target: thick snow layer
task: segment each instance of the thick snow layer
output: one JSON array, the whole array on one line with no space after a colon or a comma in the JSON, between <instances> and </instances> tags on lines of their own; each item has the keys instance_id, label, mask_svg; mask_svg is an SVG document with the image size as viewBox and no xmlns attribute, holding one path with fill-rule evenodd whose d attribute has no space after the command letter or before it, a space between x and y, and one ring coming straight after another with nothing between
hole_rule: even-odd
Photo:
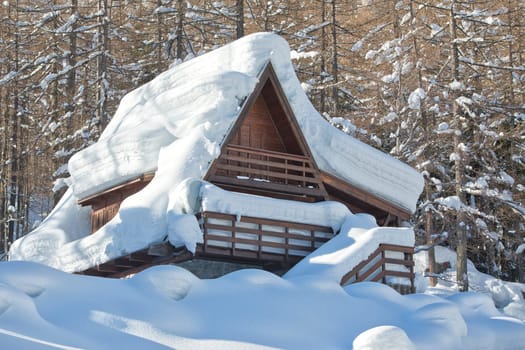
<instances>
[{"instance_id":1,"label":"thick snow layer","mask_svg":"<svg viewBox=\"0 0 525 350\"><path fill-rule=\"evenodd\" d=\"M341 203L332 201L328 201L316 203L309 203L276 199L226 191L209 183L204 183L201 189L202 201L202 211L207 211L218 212L235 215L239 217L246 216L265 218L271 218L277 220L297 222L331 227L334 232L338 232L346 218L352 214L347 207Z\"/></svg>"},{"instance_id":2,"label":"thick snow layer","mask_svg":"<svg viewBox=\"0 0 525 350\"><path fill-rule=\"evenodd\" d=\"M258 76L266 63L271 61L316 160L321 168L412 212L422 187L421 176L410 167L341 132L327 123L315 110L304 93L291 64L289 47L283 39L273 34L260 33L251 35L204 55L171 68L152 81L124 97L112 121L96 144L72 157L69 167L73 180L73 188L77 198L81 198L140 174L157 168L157 156L160 149L178 139L184 139L192 129L209 122L214 131L202 136L220 145L239 113L239 103L252 92ZM183 160L198 162L204 172L215 155ZM179 154L173 153L172 158L181 158Z\"/></svg>"},{"instance_id":3,"label":"thick snow layer","mask_svg":"<svg viewBox=\"0 0 525 350\"><path fill-rule=\"evenodd\" d=\"M98 142L73 156L70 161L71 189L63 198L62 203L38 229L15 242L10 250L10 260L38 261L66 271L80 271L167 239L171 242L186 245L191 251L199 241L195 220L178 216L187 214L187 179L203 179L213 160L219 156L222 143L239 114L242 103L256 86L258 76L267 63L271 62L308 143L320 168L409 211L413 212L424 181L419 173L407 165L357 140L333 127L318 114L303 91L291 64L289 47L281 37L269 33L261 33L248 36L216 50L171 68L149 83L124 96L115 115ZM88 209L75 205L78 200L149 171L156 171L153 180L141 191L123 201L115 218L93 234L89 235ZM340 216L341 211L331 204L309 211L307 217L315 219L325 216L333 227L331 215Z\"/></svg>"},{"instance_id":4,"label":"thick snow layer","mask_svg":"<svg viewBox=\"0 0 525 350\"><path fill-rule=\"evenodd\" d=\"M214 280L200 280L186 270L173 266L158 266L142 272L129 279L118 280L67 274L35 263L19 262L0 262L0 348L5 349L231 349L366 349L373 350L396 349L522 349L525 342L525 323L505 316L492 305L489 297L479 293L456 294L446 298L419 294L402 296L387 286L375 283L359 283L342 288L335 282L307 277L284 279L260 270L242 270Z\"/></svg>"},{"instance_id":5,"label":"thick snow layer","mask_svg":"<svg viewBox=\"0 0 525 350\"><path fill-rule=\"evenodd\" d=\"M9 254L10 259L35 261L52 266L60 266L60 262L56 260L56 255L53 253L60 251L66 243L80 239L88 235L90 231L90 216L91 208L87 207L83 208L77 205L72 199L72 192L70 188L45 220L34 230L29 234L17 240L12 244Z\"/></svg>"}]
</instances>

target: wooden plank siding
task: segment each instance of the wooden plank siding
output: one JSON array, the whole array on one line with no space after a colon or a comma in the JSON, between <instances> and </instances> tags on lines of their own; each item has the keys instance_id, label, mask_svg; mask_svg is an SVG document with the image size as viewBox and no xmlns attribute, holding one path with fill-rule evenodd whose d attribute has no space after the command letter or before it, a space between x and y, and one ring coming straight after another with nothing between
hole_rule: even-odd
<instances>
[{"instance_id":1,"label":"wooden plank siding","mask_svg":"<svg viewBox=\"0 0 525 350\"><path fill-rule=\"evenodd\" d=\"M78 202L82 205L91 205L92 209L91 216L91 233L95 232L116 216L123 200L128 197L140 191L150 182L153 177L153 174L146 174L138 178L132 180L91 197L85 198Z\"/></svg>"},{"instance_id":2,"label":"wooden plank siding","mask_svg":"<svg viewBox=\"0 0 525 350\"><path fill-rule=\"evenodd\" d=\"M261 94L255 101L253 107L247 115L239 129L230 144L244 146L252 148L263 149L278 152L286 152L286 148L279 132L275 125L264 98Z\"/></svg>"}]
</instances>

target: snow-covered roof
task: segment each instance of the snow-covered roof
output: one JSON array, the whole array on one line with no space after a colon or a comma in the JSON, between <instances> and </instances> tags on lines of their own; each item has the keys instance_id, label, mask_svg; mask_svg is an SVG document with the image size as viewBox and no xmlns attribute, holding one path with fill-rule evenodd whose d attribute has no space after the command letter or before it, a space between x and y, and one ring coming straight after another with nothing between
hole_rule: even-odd
<instances>
[{"instance_id":1,"label":"snow-covered roof","mask_svg":"<svg viewBox=\"0 0 525 350\"><path fill-rule=\"evenodd\" d=\"M265 65L270 61L306 140L320 169L331 174L408 212L413 212L423 185L422 176L411 167L338 130L323 119L311 104L295 74L290 58L290 50L285 40L275 34L258 33L243 38L223 47L179 65L173 67L148 83L125 96L112 120L97 143L73 156L69 163L74 195L79 199L87 197L158 168L159 152L169 145L183 144L183 148L191 150L191 154L182 152L176 147L169 156L169 161L192 169L185 172L187 177L202 178L219 152L222 143L240 114L241 104L252 92Z\"/></svg>"},{"instance_id":2,"label":"snow-covered roof","mask_svg":"<svg viewBox=\"0 0 525 350\"><path fill-rule=\"evenodd\" d=\"M261 33L248 36L207 54L172 68L124 97L116 114L97 143L73 156L68 164L71 176L69 189L48 217L32 232L14 242L9 251L10 260L36 261L66 271L81 271L169 239L176 246L184 245L191 251L203 238L194 215L198 206L214 203L227 210L219 201L209 201L218 190L207 191L201 180L220 153L222 143L240 114L242 103L255 88L261 71L270 61L319 168L411 212L422 188L421 174L405 164L347 135L328 124L316 111L301 88L294 72L287 43L275 34ZM156 171L152 180L144 189L122 201L117 215L95 233L90 234L90 208L78 206L78 200L151 171ZM274 199L252 198L241 200L276 207L285 220L298 222L312 220L314 224L333 227L337 231L347 213L334 203L319 205ZM244 215L238 207L231 213ZM222 198L235 195L219 193ZM231 202L240 201L237 195Z\"/></svg>"}]
</instances>

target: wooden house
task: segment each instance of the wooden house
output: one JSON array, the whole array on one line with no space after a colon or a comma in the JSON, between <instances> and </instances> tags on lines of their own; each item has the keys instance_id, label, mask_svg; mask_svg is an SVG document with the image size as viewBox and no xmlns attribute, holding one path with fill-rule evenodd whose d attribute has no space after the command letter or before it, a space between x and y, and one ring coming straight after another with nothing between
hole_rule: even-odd
<instances>
[{"instance_id":1,"label":"wooden house","mask_svg":"<svg viewBox=\"0 0 525 350\"><path fill-rule=\"evenodd\" d=\"M307 141L299 125L272 65L269 61L260 74L255 88L242 104L242 108L237 119L222 143L220 155L214 160L203 179L221 188L229 191L301 202L312 203L329 200L344 203L353 213L369 213L375 217L379 225L396 225L412 215L409 210L356 186L332 173L319 169ZM176 248L167 243L157 244L83 271L87 274L118 277L138 271L151 265L181 262L190 259L205 259L257 265L270 270L285 270L332 237L334 233L330 227L294 222L281 221L258 217L243 217L239 220L235 215L216 212L202 212L199 217L205 240L199 245L194 255L183 248ZM145 187L153 177L153 173L145 173L137 177L79 200L79 204L92 207L91 228L94 233L115 216L123 199ZM402 252L408 259L396 263L412 266L410 259L412 248L388 246L393 250ZM349 274L342 283L351 279ZM249 245L251 249L242 249Z\"/></svg>"}]
</instances>

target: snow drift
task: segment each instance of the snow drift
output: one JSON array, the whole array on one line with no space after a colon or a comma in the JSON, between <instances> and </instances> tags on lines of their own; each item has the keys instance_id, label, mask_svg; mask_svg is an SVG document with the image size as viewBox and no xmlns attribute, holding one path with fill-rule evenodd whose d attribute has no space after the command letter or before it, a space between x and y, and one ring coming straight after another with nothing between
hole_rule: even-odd
<instances>
[{"instance_id":1,"label":"snow drift","mask_svg":"<svg viewBox=\"0 0 525 350\"><path fill-rule=\"evenodd\" d=\"M362 349L376 350L391 349L501 349L505 350L522 349L525 342L525 324L498 311L488 296L478 293L463 293L445 298L419 294L403 296L383 284L362 282L342 288L337 283L306 276L284 279L260 270L242 270L214 280L200 280L186 270L173 266L158 266L144 271L129 279L118 280L67 274L35 263L9 262L0 264L0 348L5 349L137 349Z\"/></svg>"}]
</instances>

